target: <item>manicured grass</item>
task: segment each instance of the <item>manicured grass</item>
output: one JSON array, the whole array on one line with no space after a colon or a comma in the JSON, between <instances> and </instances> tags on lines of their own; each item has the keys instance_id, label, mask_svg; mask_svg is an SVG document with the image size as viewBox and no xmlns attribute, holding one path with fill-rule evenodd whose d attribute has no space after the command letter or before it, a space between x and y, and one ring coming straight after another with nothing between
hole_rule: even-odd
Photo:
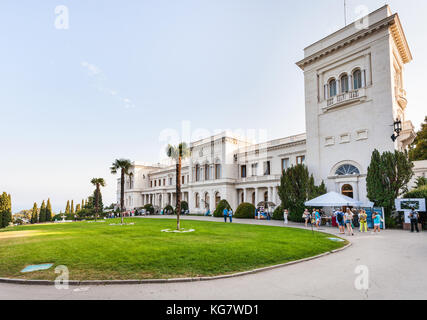
<instances>
[{"instance_id":1,"label":"manicured grass","mask_svg":"<svg viewBox=\"0 0 427 320\"><path fill-rule=\"evenodd\" d=\"M159 232L166 228L175 228L177 220L128 218L125 222L134 222L136 225L118 226L110 226L109 223L118 223L119 219L109 220L105 223L92 223L82 222L74 223L24 226L9 228L0 232L0 277L35 279L54 279L59 275L54 272L55 266L64 265L68 267L71 280L142 279L207 276L233 273L291 261L312 256L342 247L346 242L338 243L327 239L330 235L303 230L287 228L238 224L227 224L219 222L182 221L182 228L194 228L197 232L181 234ZM23 274L19 272L28 264L54 263L54 267L49 270Z\"/></svg>"}]
</instances>

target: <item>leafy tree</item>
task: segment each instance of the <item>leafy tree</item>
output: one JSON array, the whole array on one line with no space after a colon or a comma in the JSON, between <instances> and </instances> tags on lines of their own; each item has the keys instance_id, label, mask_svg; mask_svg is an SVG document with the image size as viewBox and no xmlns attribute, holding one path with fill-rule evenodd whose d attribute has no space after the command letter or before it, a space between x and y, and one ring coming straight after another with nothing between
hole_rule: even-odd
<instances>
[{"instance_id":1,"label":"leafy tree","mask_svg":"<svg viewBox=\"0 0 427 320\"><path fill-rule=\"evenodd\" d=\"M39 217L39 222L42 223L46 221L46 207L44 199L40 208Z\"/></svg>"},{"instance_id":2,"label":"leafy tree","mask_svg":"<svg viewBox=\"0 0 427 320\"><path fill-rule=\"evenodd\" d=\"M31 220L31 224L37 223L38 221L38 210L37 203L34 203L34 205L32 211Z\"/></svg>"},{"instance_id":3,"label":"leafy tree","mask_svg":"<svg viewBox=\"0 0 427 320\"><path fill-rule=\"evenodd\" d=\"M106 184L103 178L93 178L91 181L92 184L96 186L96 188L94 194L94 199L95 219L96 222L97 218L97 217L99 210L103 210L102 201L102 197L100 189L100 187L105 187ZM100 201L101 199L101 203Z\"/></svg>"},{"instance_id":4,"label":"leafy tree","mask_svg":"<svg viewBox=\"0 0 427 320\"><path fill-rule=\"evenodd\" d=\"M46 207L46 212L45 217L46 215L46 221L52 221L53 214L50 199L48 199Z\"/></svg>"},{"instance_id":5,"label":"leafy tree","mask_svg":"<svg viewBox=\"0 0 427 320\"><path fill-rule=\"evenodd\" d=\"M417 134L415 139L412 145L411 146L409 153L409 157L411 161L427 160L427 116L426 116L423 124L422 125L421 129Z\"/></svg>"},{"instance_id":6,"label":"leafy tree","mask_svg":"<svg viewBox=\"0 0 427 320\"><path fill-rule=\"evenodd\" d=\"M384 207L386 218L386 223L389 227L393 227L394 223L392 219L390 219L394 204L395 199L407 191L407 186L413 175L413 164L409 159L407 152L400 152L400 151L379 153L378 150L374 150L368 170L366 179L367 183L367 195L370 201L374 202L376 206Z\"/></svg>"},{"instance_id":7,"label":"leafy tree","mask_svg":"<svg viewBox=\"0 0 427 320\"><path fill-rule=\"evenodd\" d=\"M168 145L166 149L166 153L169 158L173 159L176 163L176 202L177 224L177 230L180 230L180 224L181 202L181 174L182 160L186 158L190 155L190 151L186 143L182 142L177 146Z\"/></svg>"},{"instance_id":8,"label":"leafy tree","mask_svg":"<svg viewBox=\"0 0 427 320\"><path fill-rule=\"evenodd\" d=\"M302 222L302 213L304 212L305 202L326 193L327 191L324 183L322 182L320 186L316 186L315 184L313 175L310 175L306 166L302 164L289 168L283 172L278 192L280 198L282 202L281 207L289 210L289 221Z\"/></svg>"},{"instance_id":9,"label":"leafy tree","mask_svg":"<svg viewBox=\"0 0 427 320\"><path fill-rule=\"evenodd\" d=\"M119 169L121 171L121 175L120 184L121 182L120 191L120 206L121 222L123 225L123 212L125 211L124 202L124 193L125 175L129 175L129 171L132 166L132 164L130 160L124 159L116 159L115 161L110 168L111 173L116 175Z\"/></svg>"},{"instance_id":10,"label":"leafy tree","mask_svg":"<svg viewBox=\"0 0 427 320\"><path fill-rule=\"evenodd\" d=\"M423 177L418 177L416 180L416 188L419 188L423 186L427 185L427 178Z\"/></svg>"}]
</instances>

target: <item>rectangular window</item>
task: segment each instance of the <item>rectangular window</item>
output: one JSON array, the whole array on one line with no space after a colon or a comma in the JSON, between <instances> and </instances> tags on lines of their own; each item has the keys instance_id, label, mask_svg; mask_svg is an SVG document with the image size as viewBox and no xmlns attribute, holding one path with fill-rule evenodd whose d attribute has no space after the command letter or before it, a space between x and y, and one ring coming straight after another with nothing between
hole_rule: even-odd
<instances>
[{"instance_id":1,"label":"rectangular window","mask_svg":"<svg viewBox=\"0 0 427 320\"><path fill-rule=\"evenodd\" d=\"M242 165L241 168L241 178L246 178L247 174L246 176L246 165Z\"/></svg>"},{"instance_id":2,"label":"rectangular window","mask_svg":"<svg viewBox=\"0 0 427 320\"><path fill-rule=\"evenodd\" d=\"M215 179L221 179L221 166L220 164L216 164L215 167Z\"/></svg>"},{"instance_id":3,"label":"rectangular window","mask_svg":"<svg viewBox=\"0 0 427 320\"><path fill-rule=\"evenodd\" d=\"M153 185L153 181L150 181L150 186L152 189Z\"/></svg>"},{"instance_id":4,"label":"rectangular window","mask_svg":"<svg viewBox=\"0 0 427 320\"><path fill-rule=\"evenodd\" d=\"M157 185L157 180L153 181L155 182L154 184L155 188Z\"/></svg>"},{"instance_id":5,"label":"rectangular window","mask_svg":"<svg viewBox=\"0 0 427 320\"><path fill-rule=\"evenodd\" d=\"M305 164L305 156L298 156L297 155L296 160L297 165L301 164Z\"/></svg>"},{"instance_id":6,"label":"rectangular window","mask_svg":"<svg viewBox=\"0 0 427 320\"><path fill-rule=\"evenodd\" d=\"M163 179L163 184L165 187L166 183L166 179Z\"/></svg>"},{"instance_id":7,"label":"rectangular window","mask_svg":"<svg viewBox=\"0 0 427 320\"><path fill-rule=\"evenodd\" d=\"M181 179L181 183L184 184L185 184L185 176L182 176Z\"/></svg>"},{"instance_id":8,"label":"rectangular window","mask_svg":"<svg viewBox=\"0 0 427 320\"><path fill-rule=\"evenodd\" d=\"M264 175L266 176L271 174L270 161L266 161L265 163L264 161Z\"/></svg>"},{"instance_id":9,"label":"rectangular window","mask_svg":"<svg viewBox=\"0 0 427 320\"><path fill-rule=\"evenodd\" d=\"M284 158L286 159L282 159L282 171L284 171L288 169L289 167L289 158Z\"/></svg>"},{"instance_id":10,"label":"rectangular window","mask_svg":"<svg viewBox=\"0 0 427 320\"><path fill-rule=\"evenodd\" d=\"M252 176L257 176L258 174L258 163L255 163L251 165L252 172Z\"/></svg>"}]
</instances>

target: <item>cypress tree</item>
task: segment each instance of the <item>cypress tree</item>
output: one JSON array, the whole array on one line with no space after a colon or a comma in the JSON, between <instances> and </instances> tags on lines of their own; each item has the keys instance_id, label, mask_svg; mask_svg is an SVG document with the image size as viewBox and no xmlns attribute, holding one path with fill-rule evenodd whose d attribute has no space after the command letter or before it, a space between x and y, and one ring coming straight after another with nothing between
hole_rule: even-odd
<instances>
[{"instance_id":1,"label":"cypress tree","mask_svg":"<svg viewBox=\"0 0 427 320\"><path fill-rule=\"evenodd\" d=\"M43 201L40 208L39 218L39 222L42 223L46 221L46 207L44 199Z\"/></svg>"},{"instance_id":2,"label":"cypress tree","mask_svg":"<svg viewBox=\"0 0 427 320\"><path fill-rule=\"evenodd\" d=\"M77 214L80 210L81 212L81 209L80 204L77 204L76 207L76 212Z\"/></svg>"},{"instance_id":3,"label":"cypress tree","mask_svg":"<svg viewBox=\"0 0 427 320\"><path fill-rule=\"evenodd\" d=\"M71 204L71 213L74 214L75 213L74 206L74 202L72 199Z\"/></svg>"},{"instance_id":4,"label":"cypress tree","mask_svg":"<svg viewBox=\"0 0 427 320\"><path fill-rule=\"evenodd\" d=\"M50 199L48 199L46 209L46 221L52 221L53 213L52 214L52 209Z\"/></svg>"},{"instance_id":5,"label":"cypress tree","mask_svg":"<svg viewBox=\"0 0 427 320\"><path fill-rule=\"evenodd\" d=\"M34 203L34 205L32 211L31 220L31 224L37 223L38 219L38 212L37 203Z\"/></svg>"},{"instance_id":6,"label":"cypress tree","mask_svg":"<svg viewBox=\"0 0 427 320\"><path fill-rule=\"evenodd\" d=\"M70 203L68 199L65 211L66 216L68 214L70 214Z\"/></svg>"},{"instance_id":7,"label":"cypress tree","mask_svg":"<svg viewBox=\"0 0 427 320\"><path fill-rule=\"evenodd\" d=\"M7 194L4 191L0 197L0 217L1 222L0 223L0 228L5 228L9 223L7 217L7 213L9 202Z\"/></svg>"}]
</instances>

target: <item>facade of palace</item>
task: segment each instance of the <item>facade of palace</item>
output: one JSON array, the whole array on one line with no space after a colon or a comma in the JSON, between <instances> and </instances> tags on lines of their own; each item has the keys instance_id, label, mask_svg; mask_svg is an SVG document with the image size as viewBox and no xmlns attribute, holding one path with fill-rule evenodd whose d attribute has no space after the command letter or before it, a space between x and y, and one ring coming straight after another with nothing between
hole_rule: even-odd
<instances>
[{"instance_id":1,"label":"facade of palace","mask_svg":"<svg viewBox=\"0 0 427 320\"><path fill-rule=\"evenodd\" d=\"M191 213L202 214L209 209L213 211L220 199L226 199L234 209L242 202L257 204L262 201L269 201L279 205L278 188L283 170L297 164L305 163L319 185L323 179L329 191L336 191L361 201L366 201L366 175L372 152L375 148L381 152L406 149L415 137L414 127L405 115L407 101L403 77L404 65L413 59L398 15L392 13L387 5L304 49L304 59L296 63L304 73L305 89L306 134L298 135L254 145L227 132L190 143L191 155L182 165L182 199L188 202ZM175 187L175 166L149 166L135 163L125 182L125 204L127 211L150 203L159 208L163 208L168 204L174 205L176 200ZM415 174L426 176L427 166L425 161L415 163ZM394 124L397 119L401 121L402 131L394 142L391 137L394 133ZM120 196L120 181L118 181L118 203Z\"/></svg>"}]
</instances>

